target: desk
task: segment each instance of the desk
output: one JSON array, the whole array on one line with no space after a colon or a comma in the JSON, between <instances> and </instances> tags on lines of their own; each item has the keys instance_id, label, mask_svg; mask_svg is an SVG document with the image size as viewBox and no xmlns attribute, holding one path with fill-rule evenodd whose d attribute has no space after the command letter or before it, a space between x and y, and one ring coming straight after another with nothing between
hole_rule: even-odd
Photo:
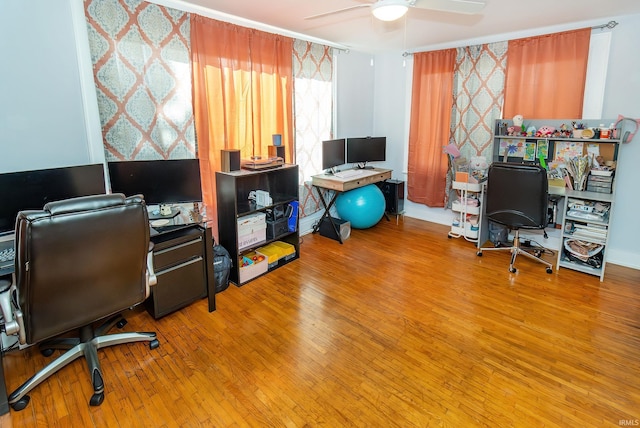
<instances>
[{"instance_id":1,"label":"desk","mask_svg":"<svg viewBox=\"0 0 640 428\"><path fill-rule=\"evenodd\" d=\"M312 186L319 188L318 193L322 204L324 208L324 213L313 229L313 233L318 232L320 226L325 217L329 217L328 218L340 243L343 244L339 231L330 214L330 209L334 204L339 193L341 193L368 185L383 181L391 178L392 170L379 168L364 169L360 176L348 178L340 178L333 175L323 174L312 176ZM328 205L322 193L321 189L333 190L334 193Z\"/></svg>"}]
</instances>

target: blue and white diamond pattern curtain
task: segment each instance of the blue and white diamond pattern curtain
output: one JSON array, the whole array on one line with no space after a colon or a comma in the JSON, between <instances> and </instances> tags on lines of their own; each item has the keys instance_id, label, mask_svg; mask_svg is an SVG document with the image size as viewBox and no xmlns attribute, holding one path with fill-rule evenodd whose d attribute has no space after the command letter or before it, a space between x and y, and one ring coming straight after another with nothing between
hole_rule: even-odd
<instances>
[{"instance_id":1,"label":"blue and white diamond pattern curtain","mask_svg":"<svg viewBox=\"0 0 640 428\"><path fill-rule=\"evenodd\" d=\"M85 0L85 10L105 150L106 160L133 160L195 158L197 153L191 94L190 33L188 13L137 0Z\"/></svg>"}]
</instances>

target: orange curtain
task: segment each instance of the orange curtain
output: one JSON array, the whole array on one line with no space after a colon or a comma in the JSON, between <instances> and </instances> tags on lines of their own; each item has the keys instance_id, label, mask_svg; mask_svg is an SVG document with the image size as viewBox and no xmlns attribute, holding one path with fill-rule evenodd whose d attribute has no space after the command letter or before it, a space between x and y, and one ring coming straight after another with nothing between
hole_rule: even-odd
<instances>
[{"instance_id":1,"label":"orange curtain","mask_svg":"<svg viewBox=\"0 0 640 428\"><path fill-rule=\"evenodd\" d=\"M509 41L508 52L503 117L510 118L520 113L526 119L581 118L582 113L591 28L534 37Z\"/></svg>"},{"instance_id":2,"label":"orange curtain","mask_svg":"<svg viewBox=\"0 0 640 428\"><path fill-rule=\"evenodd\" d=\"M292 63L293 39L214 20L191 14L191 39L194 111L198 153L201 170L204 202L214 237L217 241L217 215L215 171L220 169L221 149L240 149L242 160L254 156L267 157L273 134L281 134L287 152L286 159L294 161L292 108L293 80Z\"/></svg>"},{"instance_id":3,"label":"orange curtain","mask_svg":"<svg viewBox=\"0 0 640 428\"><path fill-rule=\"evenodd\" d=\"M442 148L449 143L452 110L454 69L456 57L455 49L414 54L413 82L409 140L407 194L409 200L432 207L443 207L445 202L445 188L448 163Z\"/></svg>"}]
</instances>

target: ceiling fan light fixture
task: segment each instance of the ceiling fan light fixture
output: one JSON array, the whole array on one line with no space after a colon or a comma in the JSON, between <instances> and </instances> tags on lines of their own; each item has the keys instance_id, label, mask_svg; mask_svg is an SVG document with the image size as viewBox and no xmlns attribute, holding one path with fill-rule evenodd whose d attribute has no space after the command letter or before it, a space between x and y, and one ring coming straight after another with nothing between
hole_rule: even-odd
<instances>
[{"instance_id":1,"label":"ceiling fan light fixture","mask_svg":"<svg viewBox=\"0 0 640 428\"><path fill-rule=\"evenodd\" d=\"M384 21L393 21L398 19L405 15L408 9L407 1L403 0L380 0L371 6L373 15L378 19Z\"/></svg>"}]
</instances>

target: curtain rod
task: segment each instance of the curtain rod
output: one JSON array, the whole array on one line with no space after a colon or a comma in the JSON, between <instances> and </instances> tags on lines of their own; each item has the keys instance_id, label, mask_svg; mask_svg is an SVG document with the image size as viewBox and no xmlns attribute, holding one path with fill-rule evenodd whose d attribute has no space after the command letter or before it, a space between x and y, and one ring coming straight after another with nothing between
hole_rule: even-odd
<instances>
[{"instance_id":1,"label":"curtain rod","mask_svg":"<svg viewBox=\"0 0 640 428\"><path fill-rule=\"evenodd\" d=\"M209 7L197 5L193 1L177 0L145 0L148 2L185 12L197 14L209 18L270 33L281 35L288 37L331 47L348 53L350 47L340 44L317 38L255 21L222 12L217 11Z\"/></svg>"},{"instance_id":2,"label":"curtain rod","mask_svg":"<svg viewBox=\"0 0 640 428\"><path fill-rule=\"evenodd\" d=\"M619 23L615 21L611 20L613 21L610 21L606 24L598 25L600 26L594 26L590 28L594 29L606 29L604 28L612 29L616 27Z\"/></svg>"},{"instance_id":3,"label":"curtain rod","mask_svg":"<svg viewBox=\"0 0 640 428\"><path fill-rule=\"evenodd\" d=\"M612 20L605 24L594 26L591 27L592 30L596 30L598 29L602 30L607 29L612 29L616 27L616 26L620 24L616 21ZM407 57L412 55L417 52L410 51L406 51L402 53L402 57Z\"/></svg>"}]
</instances>

